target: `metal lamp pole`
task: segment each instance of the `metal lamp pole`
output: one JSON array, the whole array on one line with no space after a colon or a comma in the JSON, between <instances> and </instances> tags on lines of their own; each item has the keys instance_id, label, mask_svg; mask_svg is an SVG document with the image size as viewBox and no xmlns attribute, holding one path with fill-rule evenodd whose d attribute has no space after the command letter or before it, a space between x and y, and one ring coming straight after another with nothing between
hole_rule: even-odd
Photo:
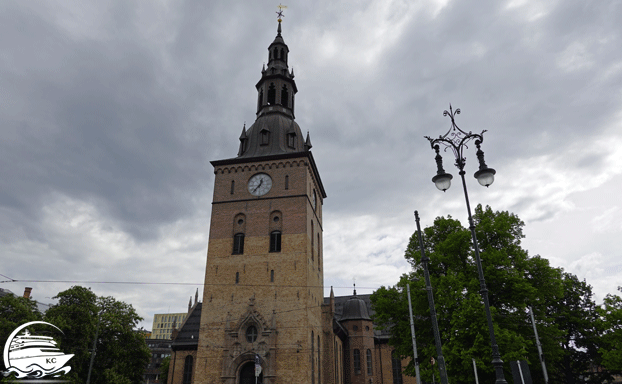
<instances>
[{"instance_id":1,"label":"metal lamp pole","mask_svg":"<svg viewBox=\"0 0 622 384\"><path fill-rule=\"evenodd\" d=\"M445 361L442 352L442 348L438 326L434 302L433 294L428 267L429 258L425 253L418 211L414 211L417 227L419 244L422 257L421 259L424 267L424 274L429 305L436 347L439 366L439 371L441 384L448 384L448 380Z\"/></svg>"},{"instance_id":2,"label":"metal lamp pole","mask_svg":"<svg viewBox=\"0 0 622 384\"><path fill-rule=\"evenodd\" d=\"M445 191L450 187L452 176L444 171L442 164L442 158L439 152L441 144L453 151L456 160L455 164L459 170L463 186L476 261L480 284L480 291L484 303L489 331L492 350L492 363L495 369L496 377L495 384L507 384L503 370L503 364L495 337L488 296L488 290L485 282L478 244L467 191L464 168L466 159L463 154L465 148L468 148L467 143L474 139L477 150L476 154L479 162L479 169L474 175L480 184L487 187L494 182L495 170L487 167L484 161L484 154L480 147L483 140L484 129L480 134L462 131L455 123L453 110L450 104L450 111L445 110L443 115L450 117L452 125L446 134L434 139L426 136L436 153L437 173L432 180L439 190ZM460 109L456 109L455 114L460 114Z\"/></svg>"}]
</instances>

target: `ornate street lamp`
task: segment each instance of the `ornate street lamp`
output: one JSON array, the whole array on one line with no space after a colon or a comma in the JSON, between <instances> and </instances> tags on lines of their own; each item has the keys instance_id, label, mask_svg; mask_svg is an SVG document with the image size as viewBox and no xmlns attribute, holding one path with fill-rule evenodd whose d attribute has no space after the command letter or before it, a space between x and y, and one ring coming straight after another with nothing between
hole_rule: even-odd
<instances>
[{"instance_id":1,"label":"ornate street lamp","mask_svg":"<svg viewBox=\"0 0 622 384\"><path fill-rule=\"evenodd\" d=\"M479 170L473 175L482 186L490 186L494 181L495 170L487 167L484 161L484 154L480 147L483 140L484 129L480 134L462 131L455 123L454 112L450 104L450 111L445 110L443 115L450 117L452 125L447 133L435 139L425 136L430 142L432 149L436 152L437 174L432 180L439 190L445 191L450 187L452 175L446 173L442 166L442 158L439 152L441 144L445 146L445 151L449 148L453 151L456 160L455 164L459 170L463 186L476 261L480 284L480 292L483 298L489 331L492 350L492 363L495 369L496 377L495 384L507 384L503 370L503 363L501 359L498 346L496 342L486 286L480 256L479 248L472 216L464 174L465 158L463 154L465 148L468 148L467 143L474 139L477 150L476 154L479 162ZM460 114L460 109L456 109L455 114Z\"/></svg>"}]
</instances>

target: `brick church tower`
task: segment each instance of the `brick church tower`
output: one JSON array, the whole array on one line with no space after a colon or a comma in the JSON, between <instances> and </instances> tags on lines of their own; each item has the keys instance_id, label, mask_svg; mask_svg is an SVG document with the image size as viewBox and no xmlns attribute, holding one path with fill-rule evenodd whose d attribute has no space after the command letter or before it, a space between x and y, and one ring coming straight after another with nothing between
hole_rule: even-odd
<instances>
[{"instance_id":1,"label":"brick church tower","mask_svg":"<svg viewBox=\"0 0 622 384\"><path fill-rule=\"evenodd\" d=\"M226 384L255 383L255 363L257 358L263 370L258 381L265 384L282 383L321 383L321 364L323 281L322 252L322 203L326 195L310 149L311 145L308 133L305 139L294 117L294 103L297 90L293 72L288 67L289 50L281 35L281 23L279 19L277 35L269 47L268 62L256 87L258 93L256 119L253 125L242 130L237 157L212 162L215 175L214 190L204 287L197 348L190 354L192 383ZM182 375L180 365L175 376Z\"/></svg>"}]
</instances>

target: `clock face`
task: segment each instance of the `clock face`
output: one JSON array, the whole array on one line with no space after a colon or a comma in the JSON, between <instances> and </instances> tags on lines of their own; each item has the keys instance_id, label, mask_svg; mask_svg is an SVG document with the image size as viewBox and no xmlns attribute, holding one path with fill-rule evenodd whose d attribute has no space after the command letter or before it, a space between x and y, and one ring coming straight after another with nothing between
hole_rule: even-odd
<instances>
[{"instance_id":1,"label":"clock face","mask_svg":"<svg viewBox=\"0 0 622 384\"><path fill-rule=\"evenodd\" d=\"M251 177L248 183L248 190L252 195L257 196L262 196L269 192L272 186L272 180L270 176L264 173L260 173Z\"/></svg>"}]
</instances>

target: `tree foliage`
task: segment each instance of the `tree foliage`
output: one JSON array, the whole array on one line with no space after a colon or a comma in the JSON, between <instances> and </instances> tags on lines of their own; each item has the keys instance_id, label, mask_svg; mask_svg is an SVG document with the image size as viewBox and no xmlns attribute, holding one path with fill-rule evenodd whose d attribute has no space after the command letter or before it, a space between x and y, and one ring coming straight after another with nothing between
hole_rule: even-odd
<instances>
[{"instance_id":1,"label":"tree foliage","mask_svg":"<svg viewBox=\"0 0 622 384\"><path fill-rule=\"evenodd\" d=\"M142 382L142 377L151 355L144 338L144 334L135 328L142 319L130 304L118 301L111 297L99 297L89 289L79 286L75 286L56 295L53 299L58 299L58 303L50 307L43 316L39 313L34 300L8 295L0 298L0 340L6 340L12 331L28 321L43 320L52 324L62 330L58 346L65 354L75 354L67 364L72 370L62 378L75 383L86 383L92 354L93 342L96 338L96 350L90 383L95 384L129 384Z\"/></svg>"},{"instance_id":2,"label":"tree foliage","mask_svg":"<svg viewBox=\"0 0 622 384\"><path fill-rule=\"evenodd\" d=\"M92 353L93 341L97 334L96 349L90 382L94 384L114 383L120 384L141 382L145 368L149 361L150 353L143 336L136 328L141 319L131 305L116 300L112 297L98 297L89 289L77 285L56 295L60 302L48 310L45 316L46 320L62 329L64 333L61 343L63 352L76 354L71 361L72 370L68 373L76 383L86 383Z\"/></svg>"},{"instance_id":3,"label":"tree foliage","mask_svg":"<svg viewBox=\"0 0 622 384\"><path fill-rule=\"evenodd\" d=\"M4 348L4 344L12 332L21 325L28 322L41 320L42 316L38 309L35 301L30 298L19 297L9 294L4 296L0 297L0 348ZM0 359L0 373L6 370L3 359ZM8 382L9 379L0 374L0 382Z\"/></svg>"},{"instance_id":4,"label":"tree foliage","mask_svg":"<svg viewBox=\"0 0 622 384\"><path fill-rule=\"evenodd\" d=\"M166 382L168 377L170 364L170 356L167 356L162 360L161 365L159 370L160 372L160 377L163 379L160 381Z\"/></svg>"},{"instance_id":5,"label":"tree foliage","mask_svg":"<svg viewBox=\"0 0 622 384\"><path fill-rule=\"evenodd\" d=\"M524 223L513 213L495 211L481 206L475 208L474 220L497 343L503 360L506 378L511 381L510 360L528 360L534 382L544 382L528 308L533 308L539 334L551 382L572 383L580 379L590 382L602 382L610 372L589 373L591 366L600 363L601 356L598 352L605 323L602 319L607 314L614 324L621 302L609 298L609 306L600 313L592 298L591 286L559 268L551 267L546 259L539 256L531 256L521 247ZM476 361L480 382L494 382L490 337L484 307L480 292L481 288L474 256L470 231L449 216L435 218L433 225L423 230L423 249L430 259L429 269L440 333L450 382L475 382L472 359ZM430 357L437 357L431 325L418 237L416 232L410 240L404 256L414 269L392 287L382 287L371 296L376 323L392 333L391 343L402 357L413 356L405 286L410 283L421 375L424 381L432 381L433 367L430 363ZM601 354L615 365L620 351L613 347ZM609 332L612 347L620 333ZM405 373L415 374L412 360Z\"/></svg>"},{"instance_id":6,"label":"tree foliage","mask_svg":"<svg viewBox=\"0 0 622 384\"><path fill-rule=\"evenodd\" d=\"M610 294L605 297L604 302L602 307L598 308L599 313L604 323L604 333L602 337L602 342L600 346L599 353L602 357L602 365L607 369L613 373L622 374L622 297ZM618 291L622 292L622 287L618 287Z\"/></svg>"}]
</instances>

